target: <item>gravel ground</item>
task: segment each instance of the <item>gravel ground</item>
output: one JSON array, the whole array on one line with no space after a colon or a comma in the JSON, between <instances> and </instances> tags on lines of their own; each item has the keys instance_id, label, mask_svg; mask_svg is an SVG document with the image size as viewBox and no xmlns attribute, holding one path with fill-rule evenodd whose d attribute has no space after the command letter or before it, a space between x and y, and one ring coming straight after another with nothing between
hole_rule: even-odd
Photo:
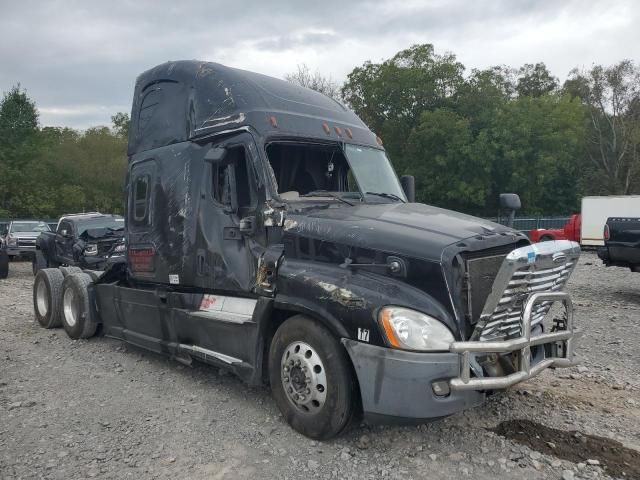
<instances>
[{"instance_id":1,"label":"gravel ground","mask_svg":"<svg viewBox=\"0 0 640 480\"><path fill-rule=\"evenodd\" d=\"M0 478L132 478L249 479L340 478L389 479L450 478L498 479L505 478L562 479L609 478L607 472L615 471L590 448L589 434L604 437L598 444L620 440L635 456L640 446L640 275L619 268L604 268L594 254L584 254L570 284L577 316L585 333L579 348L583 365L570 370L545 371L540 377L490 398L484 406L439 421L417 426L379 426L357 425L337 440L319 443L297 434L284 423L266 388L249 388L233 376L205 365L186 366L107 338L71 341L62 330L44 330L34 321L31 293L33 279L29 263L12 263L9 279L0 281ZM564 459L566 450L552 440L543 443L545 427L580 432L562 436L574 440L571 459ZM513 419L533 420L531 435L506 435L503 428ZM621 465L631 479L638 465Z\"/></svg>"}]
</instances>

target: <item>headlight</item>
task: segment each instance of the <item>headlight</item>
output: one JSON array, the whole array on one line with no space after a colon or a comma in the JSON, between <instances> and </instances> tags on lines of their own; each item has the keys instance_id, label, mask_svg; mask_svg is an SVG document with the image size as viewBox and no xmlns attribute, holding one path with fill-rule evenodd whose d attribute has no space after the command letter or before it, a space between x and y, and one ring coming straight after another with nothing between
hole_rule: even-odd
<instances>
[{"instance_id":1,"label":"headlight","mask_svg":"<svg viewBox=\"0 0 640 480\"><path fill-rule=\"evenodd\" d=\"M14 245L13 246L17 245L17 238L12 236L13 235L9 235L7 238L7 244L10 246Z\"/></svg>"},{"instance_id":2,"label":"headlight","mask_svg":"<svg viewBox=\"0 0 640 480\"><path fill-rule=\"evenodd\" d=\"M123 244L119 244L114 248L114 252L124 252L125 250L125 245Z\"/></svg>"},{"instance_id":3,"label":"headlight","mask_svg":"<svg viewBox=\"0 0 640 480\"><path fill-rule=\"evenodd\" d=\"M410 309L399 307L383 307L379 314L379 321L389 344L394 348L423 351L449 351L449 345L455 341L452 333L445 325L438 320L425 314Z\"/></svg>"},{"instance_id":4,"label":"headlight","mask_svg":"<svg viewBox=\"0 0 640 480\"><path fill-rule=\"evenodd\" d=\"M85 247L84 252L84 254L87 255L96 255L98 250L97 248L97 244L89 244Z\"/></svg>"}]
</instances>

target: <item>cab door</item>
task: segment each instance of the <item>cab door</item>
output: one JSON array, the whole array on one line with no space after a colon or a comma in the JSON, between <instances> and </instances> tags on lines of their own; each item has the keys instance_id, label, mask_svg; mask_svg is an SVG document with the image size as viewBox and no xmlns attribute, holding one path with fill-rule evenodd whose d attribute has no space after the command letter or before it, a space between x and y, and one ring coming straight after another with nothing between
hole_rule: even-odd
<instances>
[{"instance_id":1,"label":"cab door","mask_svg":"<svg viewBox=\"0 0 640 480\"><path fill-rule=\"evenodd\" d=\"M255 229L258 195L256 189L256 178L252 152L253 138L248 134L243 134L227 141L213 146L205 157L205 170L203 192L198 213L196 265L196 282L198 286L239 296L250 296L255 283L257 260L251 251L251 245L256 242L251 231Z\"/></svg>"},{"instance_id":2,"label":"cab door","mask_svg":"<svg viewBox=\"0 0 640 480\"><path fill-rule=\"evenodd\" d=\"M73 246L74 232L72 223L66 220L60 221L55 238L55 254L57 258L62 260L66 263L70 263L73 262L72 248Z\"/></svg>"},{"instance_id":3,"label":"cab door","mask_svg":"<svg viewBox=\"0 0 640 480\"><path fill-rule=\"evenodd\" d=\"M259 202L254 155L256 151L251 134L242 134L226 141L209 146L205 155L205 166L201 187L197 222L195 281L202 295L191 309L182 312L173 319L178 342L192 355L204 352L205 360L213 358L232 364L254 364L257 329L252 317L259 299L253 290L255 285L257 265L257 252L261 247L254 234L257 230L256 221Z\"/></svg>"}]
</instances>

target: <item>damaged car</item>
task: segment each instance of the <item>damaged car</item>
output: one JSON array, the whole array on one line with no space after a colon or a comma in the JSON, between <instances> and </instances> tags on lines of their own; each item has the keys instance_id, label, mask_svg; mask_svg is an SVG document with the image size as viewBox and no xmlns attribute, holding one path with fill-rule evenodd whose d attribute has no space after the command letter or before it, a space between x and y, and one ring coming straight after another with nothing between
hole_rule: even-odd
<instances>
[{"instance_id":1,"label":"damaged car","mask_svg":"<svg viewBox=\"0 0 640 480\"><path fill-rule=\"evenodd\" d=\"M92 213L72 214L61 217L54 232L46 231L41 233L35 241L35 252L32 261L34 276L40 269L62 266L76 267L91 270L102 270L111 262L116 261L124 256L124 220L123 216L102 214L97 212Z\"/></svg>"},{"instance_id":2,"label":"damaged car","mask_svg":"<svg viewBox=\"0 0 640 480\"><path fill-rule=\"evenodd\" d=\"M317 92L259 74L207 62L179 61L165 63L141 74L136 82L129 134L126 223L126 261L112 264L98 280L83 272L64 275L56 268L45 268L36 275L33 292L36 319L46 328L62 325L72 339L106 335L169 356L187 365L196 360L230 370L250 385L269 384L278 407L291 427L313 439L328 439L342 432L353 418L423 420L447 416L482 403L487 394L523 382L547 368L575 365L576 330L571 299L564 289L581 253L575 242L561 241L532 245L525 235L508 227L463 214L414 202L414 177L397 177L380 139L346 106ZM513 194L504 197L505 207L520 205Z\"/></svg>"}]
</instances>

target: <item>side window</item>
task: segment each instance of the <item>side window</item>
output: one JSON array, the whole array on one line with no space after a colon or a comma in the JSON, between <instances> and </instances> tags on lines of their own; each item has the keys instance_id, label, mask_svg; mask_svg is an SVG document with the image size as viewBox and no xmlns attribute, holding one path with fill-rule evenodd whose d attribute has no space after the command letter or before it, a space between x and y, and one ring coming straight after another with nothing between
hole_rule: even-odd
<instances>
[{"instance_id":1,"label":"side window","mask_svg":"<svg viewBox=\"0 0 640 480\"><path fill-rule=\"evenodd\" d=\"M214 164L212 170L212 193L215 200L220 204L234 208L246 208L254 206L253 195L249 178L249 173L247 161L247 157L244 146L235 146L229 148L223 162L219 164Z\"/></svg>"},{"instance_id":2,"label":"side window","mask_svg":"<svg viewBox=\"0 0 640 480\"><path fill-rule=\"evenodd\" d=\"M146 222L148 214L149 195L150 191L150 176L147 174L143 174L136 177L134 182L133 203L133 221L138 224Z\"/></svg>"},{"instance_id":3,"label":"side window","mask_svg":"<svg viewBox=\"0 0 640 480\"><path fill-rule=\"evenodd\" d=\"M61 221L59 225L57 233L64 236L73 234L72 233L72 231L71 226L68 221Z\"/></svg>"},{"instance_id":4,"label":"side window","mask_svg":"<svg viewBox=\"0 0 640 480\"><path fill-rule=\"evenodd\" d=\"M138 122L138 135L142 134L150 122L156 110L161 103L163 91L158 86L147 92L142 102L140 108Z\"/></svg>"},{"instance_id":5,"label":"side window","mask_svg":"<svg viewBox=\"0 0 640 480\"><path fill-rule=\"evenodd\" d=\"M230 189L231 185L231 165L227 164L222 165L218 164L213 166L212 179L212 191L214 199L219 203L223 205L231 205L231 193Z\"/></svg>"}]
</instances>

